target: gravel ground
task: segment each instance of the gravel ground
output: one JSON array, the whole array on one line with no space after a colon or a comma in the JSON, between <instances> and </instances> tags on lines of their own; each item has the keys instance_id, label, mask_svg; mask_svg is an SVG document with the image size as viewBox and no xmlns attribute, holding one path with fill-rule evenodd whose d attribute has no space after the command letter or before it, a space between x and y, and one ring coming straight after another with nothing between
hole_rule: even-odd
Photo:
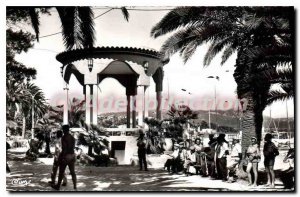
<instances>
[{"instance_id":1,"label":"gravel ground","mask_svg":"<svg viewBox=\"0 0 300 197\"><path fill-rule=\"evenodd\" d=\"M78 181L77 186L78 187L77 191L292 191L290 190L285 190L282 182L278 179L276 179L276 189L271 189L263 186L262 184L256 188L248 187L246 181L240 180L234 183L225 183L219 180L212 180L195 175L186 177L185 175L171 175L161 169L151 169L147 172L143 171L139 171L137 167L128 166L106 167L82 166L77 164L76 171ZM23 153L17 151L13 151L8 154L8 162L12 172L7 174L6 185L8 191L54 191L49 184L52 165L53 158L42 158L34 162L22 161ZM67 187L61 187L61 191L74 191L71 176L67 173L68 183Z\"/></svg>"}]
</instances>

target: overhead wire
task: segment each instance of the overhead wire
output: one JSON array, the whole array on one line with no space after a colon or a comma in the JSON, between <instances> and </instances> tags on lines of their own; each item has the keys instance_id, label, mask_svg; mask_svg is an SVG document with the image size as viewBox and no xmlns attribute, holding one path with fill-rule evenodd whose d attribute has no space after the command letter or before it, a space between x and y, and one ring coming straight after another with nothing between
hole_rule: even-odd
<instances>
[{"instance_id":1,"label":"overhead wire","mask_svg":"<svg viewBox=\"0 0 300 197\"><path fill-rule=\"evenodd\" d=\"M134 8L127 8L127 10L134 11L169 11L173 9L169 8L171 9L164 8L154 9L150 9ZM122 9L118 7L98 7L100 8L94 7L96 8L91 8L95 10L98 9L110 9L100 14L93 18L96 19L115 9ZM55 32L57 33L53 33L48 35L41 36L38 38L43 38L52 36L57 35L63 33L61 32Z\"/></svg>"}]
</instances>

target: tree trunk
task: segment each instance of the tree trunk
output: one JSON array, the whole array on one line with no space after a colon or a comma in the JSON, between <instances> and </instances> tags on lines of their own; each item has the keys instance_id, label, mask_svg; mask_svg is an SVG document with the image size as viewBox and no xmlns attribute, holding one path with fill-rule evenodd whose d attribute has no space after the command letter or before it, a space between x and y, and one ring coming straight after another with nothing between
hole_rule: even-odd
<instances>
[{"instance_id":1,"label":"tree trunk","mask_svg":"<svg viewBox=\"0 0 300 197\"><path fill-rule=\"evenodd\" d=\"M255 130L259 146L260 146L260 145L262 138L262 133L263 117L263 111L262 109L258 109L256 110L255 111Z\"/></svg>"},{"instance_id":2,"label":"tree trunk","mask_svg":"<svg viewBox=\"0 0 300 197\"><path fill-rule=\"evenodd\" d=\"M251 144L251 137L256 137L255 124L255 118L254 114L253 109L254 102L253 102L252 98L248 98L248 104L246 109L243 113L241 124L242 128L242 143L241 141L243 157L245 156L245 152L250 144Z\"/></svg>"},{"instance_id":3,"label":"tree trunk","mask_svg":"<svg viewBox=\"0 0 300 197\"><path fill-rule=\"evenodd\" d=\"M23 113L22 124L22 139L25 139L26 125L26 118L24 114Z\"/></svg>"}]
</instances>

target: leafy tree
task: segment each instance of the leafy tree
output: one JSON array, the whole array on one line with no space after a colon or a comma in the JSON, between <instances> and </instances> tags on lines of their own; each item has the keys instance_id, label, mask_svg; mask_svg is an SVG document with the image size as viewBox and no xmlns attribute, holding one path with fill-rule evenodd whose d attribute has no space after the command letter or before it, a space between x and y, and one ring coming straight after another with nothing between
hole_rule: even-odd
<instances>
[{"instance_id":1,"label":"leafy tree","mask_svg":"<svg viewBox=\"0 0 300 197\"><path fill-rule=\"evenodd\" d=\"M181 139L183 136L183 134L184 130L183 125L190 124L189 121L189 120L193 119L197 119L198 115L198 114L192 111L188 106L184 105L180 105L176 107L177 106L173 105L170 108L170 109L167 114L169 115L170 127L166 130L168 130L168 135L172 136L175 140Z\"/></svg>"}]
</instances>

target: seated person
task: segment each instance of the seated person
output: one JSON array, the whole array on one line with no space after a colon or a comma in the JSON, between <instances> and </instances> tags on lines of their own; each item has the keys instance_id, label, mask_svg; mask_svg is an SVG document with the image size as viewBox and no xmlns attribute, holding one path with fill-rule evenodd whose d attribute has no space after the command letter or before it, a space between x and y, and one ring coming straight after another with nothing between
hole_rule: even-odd
<instances>
[{"instance_id":1,"label":"seated person","mask_svg":"<svg viewBox=\"0 0 300 197\"><path fill-rule=\"evenodd\" d=\"M38 138L40 137L36 135L35 138L30 140L29 145L29 149L26 153L26 158L32 161L35 161L39 156L39 148L40 150L43 144L43 142L41 138Z\"/></svg>"},{"instance_id":2,"label":"seated person","mask_svg":"<svg viewBox=\"0 0 300 197\"><path fill-rule=\"evenodd\" d=\"M186 158L184 162L184 171L187 176L189 175L190 171L190 167L195 165L196 163L196 155L195 148L196 147L192 146L190 147L190 151L187 152Z\"/></svg>"},{"instance_id":3,"label":"seated person","mask_svg":"<svg viewBox=\"0 0 300 197\"><path fill-rule=\"evenodd\" d=\"M173 153L169 155L171 158L167 160L165 165L167 168L167 169L169 173L171 169L172 171L172 173L178 173L180 171L180 167L182 164L181 158L180 157L180 153L182 152L179 147L181 146L178 144L174 144L174 149Z\"/></svg>"}]
</instances>

